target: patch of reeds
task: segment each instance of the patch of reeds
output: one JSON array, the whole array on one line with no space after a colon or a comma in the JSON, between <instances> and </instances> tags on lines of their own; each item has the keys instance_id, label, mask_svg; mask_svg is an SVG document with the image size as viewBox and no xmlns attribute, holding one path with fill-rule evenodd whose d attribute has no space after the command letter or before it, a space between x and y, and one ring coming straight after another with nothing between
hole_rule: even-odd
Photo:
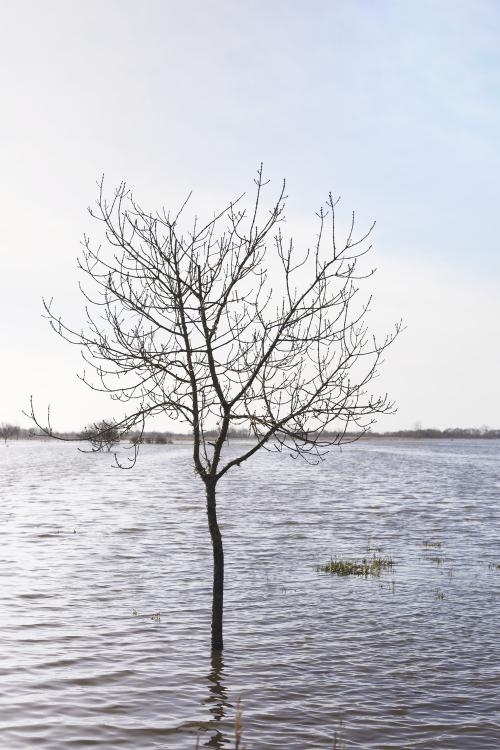
<instances>
[{"instance_id":1,"label":"patch of reeds","mask_svg":"<svg viewBox=\"0 0 500 750\"><path fill-rule=\"evenodd\" d=\"M332 750L346 750L346 741L344 736L343 727L343 723L340 719L339 725L339 729L334 731Z\"/></svg>"},{"instance_id":2,"label":"patch of reeds","mask_svg":"<svg viewBox=\"0 0 500 750\"><path fill-rule=\"evenodd\" d=\"M496 562L492 562L488 564L488 568L491 569L496 570L500 570L500 563Z\"/></svg>"},{"instance_id":3,"label":"patch of reeds","mask_svg":"<svg viewBox=\"0 0 500 750\"><path fill-rule=\"evenodd\" d=\"M422 544L425 549L436 548L441 548L442 546L442 542L425 540L427 541L422 541Z\"/></svg>"},{"instance_id":4,"label":"patch of reeds","mask_svg":"<svg viewBox=\"0 0 500 750\"><path fill-rule=\"evenodd\" d=\"M364 558L361 560L331 559L328 563L317 566L317 571L342 576L348 576L352 575L365 577L372 576L379 576L383 570L392 569L395 563L392 558L387 557L374 556L371 558Z\"/></svg>"}]
</instances>

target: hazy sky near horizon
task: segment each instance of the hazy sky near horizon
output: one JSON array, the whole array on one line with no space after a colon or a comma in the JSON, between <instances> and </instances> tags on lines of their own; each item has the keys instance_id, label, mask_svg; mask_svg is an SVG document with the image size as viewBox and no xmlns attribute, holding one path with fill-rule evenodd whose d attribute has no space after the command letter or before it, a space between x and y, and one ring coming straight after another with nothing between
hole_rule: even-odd
<instances>
[{"instance_id":1,"label":"hazy sky near horizon","mask_svg":"<svg viewBox=\"0 0 500 750\"><path fill-rule=\"evenodd\" d=\"M500 185L500 4L483 0L439 0L263 1L97 0L0 0L0 43L2 107L0 150L0 307L0 420L28 424L21 414L32 392L41 411L51 402L56 429L79 428L92 419L121 413L104 397L91 392L77 380L78 352L55 336L41 316L41 296L54 297L56 307L67 320L78 319L82 308L76 264L83 232L95 233L85 209L96 198L96 181L103 172L110 188L124 178L145 207L175 206L193 189L192 205L208 213L249 187L260 161L276 185L286 176L289 196L287 230L306 243L314 213L330 191L341 195L344 212L355 209L361 227L378 220L373 242L377 277L365 287L374 291L373 326L382 330L402 316L408 328L388 353L376 388L391 393L399 412L380 421L380 429L409 428L417 421L428 427L500 425L500 351L498 329L500 317Z\"/></svg>"}]
</instances>

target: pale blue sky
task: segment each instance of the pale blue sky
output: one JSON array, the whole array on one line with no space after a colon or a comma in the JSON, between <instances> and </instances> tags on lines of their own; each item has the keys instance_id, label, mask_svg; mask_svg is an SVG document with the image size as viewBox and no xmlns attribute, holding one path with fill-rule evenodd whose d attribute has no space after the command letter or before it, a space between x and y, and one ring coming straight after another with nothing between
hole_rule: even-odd
<instances>
[{"instance_id":1,"label":"pale blue sky","mask_svg":"<svg viewBox=\"0 0 500 750\"><path fill-rule=\"evenodd\" d=\"M500 4L496 2L424 1L201 2L1 0L0 61L2 108L0 149L1 355L0 420L17 420L32 391L41 405L52 402L57 426L68 428L113 411L76 382L77 354L52 334L40 316L40 295L53 296L70 319L78 310L75 263L82 231L90 228L84 210L94 197L94 182L104 171L110 185L125 177L142 203L152 207L178 201L194 187L194 204L208 211L248 187L260 160L273 180L288 179L290 229L304 237L311 217L330 189L342 195L345 211L355 208L362 224L377 219L375 321L381 326L403 315L409 328L388 357L379 385L399 402L399 414L381 423L381 428L409 427L417 420L428 426L500 424L498 327L500 266L498 246L500 141Z\"/></svg>"}]
</instances>

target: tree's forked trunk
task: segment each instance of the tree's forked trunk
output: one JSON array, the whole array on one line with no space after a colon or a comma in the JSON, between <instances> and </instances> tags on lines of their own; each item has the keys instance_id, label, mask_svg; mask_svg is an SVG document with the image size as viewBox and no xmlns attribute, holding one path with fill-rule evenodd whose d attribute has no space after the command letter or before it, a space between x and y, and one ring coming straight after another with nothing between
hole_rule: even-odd
<instances>
[{"instance_id":1,"label":"tree's forked trunk","mask_svg":"<svg viewBox=\"0 0 500 750\"><path fill-rule=\"evenodd\" d=\"M221 651L223 648L223 598L224 576L224 560L222 539L217 520L216 505L216 488L215 483L207 482L206 488L208 524L212 542L214 567L213 568L213 591L212 612L211 635L211 646L214 651Z\"/></svg>"}]
</instances>

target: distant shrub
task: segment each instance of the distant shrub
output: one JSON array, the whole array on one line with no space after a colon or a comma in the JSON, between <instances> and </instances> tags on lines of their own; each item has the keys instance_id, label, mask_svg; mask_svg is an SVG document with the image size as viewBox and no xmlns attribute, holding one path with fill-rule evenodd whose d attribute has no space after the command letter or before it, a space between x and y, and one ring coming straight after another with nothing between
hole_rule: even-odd
<instances>
[{"instance_id":1,"label":"distant shrub","mask_svg":"<svg viewBox=\"0 0 500 750\"><path fill-rule=\"evenodd\" d=\"M104 420L90 424L86 427L83 434L86 439L91 443L93 451L97 452L104 451L108 452L120 442L121 436L113 420Z\"/></svg>"},{"instance_id":2,"label":"distant shrub","mask_svg":"<svg viewBox=\"0 0 500 750\"><path fill-rule=\"evenodd\" d=\"M9 439L15 438L17 439L20 435L22 429L18 426L7 423L2 423L0 426L0 439L3 439L6 445Z\"/></svg>"}]
</instances>

